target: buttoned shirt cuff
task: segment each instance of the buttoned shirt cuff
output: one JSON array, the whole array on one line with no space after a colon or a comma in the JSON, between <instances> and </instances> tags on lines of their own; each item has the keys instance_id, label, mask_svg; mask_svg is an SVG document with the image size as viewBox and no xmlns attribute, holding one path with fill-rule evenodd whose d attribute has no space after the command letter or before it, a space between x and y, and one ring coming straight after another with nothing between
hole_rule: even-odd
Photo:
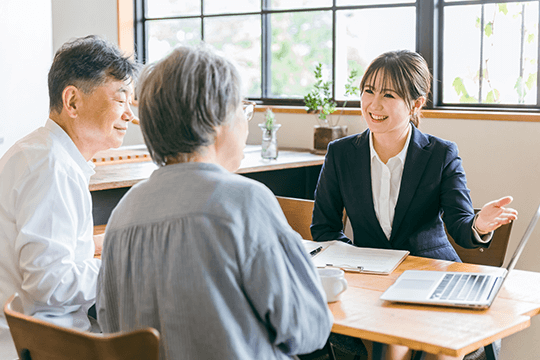
<instances>
[{"instance_id":1,"label":"buttoned shirt cuff","mask_svg":"<svg viewBox=\"0 0 540 360\"><path fill-rule=\"evenodd\" d=\"M476 241L480 243L487 243L491 241L493 236L493 231L483 235L479 234L476 228L476 222L478 215L479 214L476 214L473 221L472 230Z\"/></svg>"}]
</instances>

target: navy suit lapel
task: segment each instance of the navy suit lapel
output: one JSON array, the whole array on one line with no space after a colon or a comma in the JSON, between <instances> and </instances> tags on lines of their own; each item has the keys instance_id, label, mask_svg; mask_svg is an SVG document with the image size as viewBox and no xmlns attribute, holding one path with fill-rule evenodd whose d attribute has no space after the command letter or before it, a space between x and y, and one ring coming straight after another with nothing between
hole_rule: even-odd
<instances>
[{"instance_id":1,"label":"navy suit lapel","mask_svg":"<svg viewBox=\"0 0 540 360\"><path fill-rule=\"evenodd\" d=\"M390 240L391 244L399 233L399 229L419 185L426 166L431 155L431 149L427 147L429 141L427 137L412 125L412 135L404 167L398 200L396 204Z\"/></svg>"},{"instance_id":2,"label":"navy suit lapel","mask_svg":"<svg viewBox=\"0 0 540 360\"><path fill-rule=\"evenodd\" d=\"M370 132L369 129L358 136L357 140L354 143L356 150L357 159L348 162L352 168L350 170L353 175L359 180L359 184L369 184L369 186L359 186L358 191L356 194L358 197L356 201L359 206L363 207L364 221L367 223L365 227L367 229L373 229L372 235L382 243L387 245L388 241L380 225L375 212L373 198L371 180L371 163L369 141Z\"/></svg>"}]
</instances>

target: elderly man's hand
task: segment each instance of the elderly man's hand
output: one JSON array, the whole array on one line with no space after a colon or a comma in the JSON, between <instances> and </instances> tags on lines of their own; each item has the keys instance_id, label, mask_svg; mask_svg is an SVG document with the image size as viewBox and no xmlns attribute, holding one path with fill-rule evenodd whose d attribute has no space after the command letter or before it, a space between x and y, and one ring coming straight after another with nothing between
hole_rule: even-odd
<instances>
[{"instance_id":1,"label":"elderly man's hand","mask_svg":"<svg viewBox=\"0 0 540 360\"><path fill-rule=\"evenodd\" d=\"M478 215L475 225L476 230L482 235L490 232L505 224L517 219L518 212L514 209L504 207L511 203L513 199L511 196L507 196L498 200L492 201L484 205Z\"/></svg>"},{"instance_id":2,"label":"elderly man's hand","mask_svg":"<svg viewBox=\"0 0 540 360\"><path fill-rule=\"evenodd\" d=\"M104 234L100 234L98 235L93 235L93 238L95 246L95 256L101 255L103 244L104 238Z\"/></svg>"}]
</instances>

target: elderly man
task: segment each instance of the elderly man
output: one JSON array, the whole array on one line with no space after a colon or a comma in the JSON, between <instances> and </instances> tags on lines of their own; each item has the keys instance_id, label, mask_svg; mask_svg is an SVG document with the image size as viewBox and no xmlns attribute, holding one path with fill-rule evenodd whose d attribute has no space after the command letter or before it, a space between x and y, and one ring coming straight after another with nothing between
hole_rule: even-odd
<instances>
[{"instance_id":1,"label":"elderly man","mask_svg":"<svg viewBox=\"0 0 540 360\"><path fill-rule=\"evenodd\" d=\"M118 48L97 36L88 36L64 44L55 55L48 77L50 104L50 115L45 125L17 142L0 160L0 301L2 305L15 292L19 293L26 313L61 326L90 330L93 326L86 313L95 301L97 275L101 264L94 256L96 250L100 250L103 237L93 237L92 203L88 185L90 176L94 174L93 165L89 161L96 152L121 145L129 123L134 117L130 109L133 89L132 82L137 70L137 65L122 55ZM0 316L0 359L12 359L17 357L3 312Z\"/></svg>"}]
</instances>

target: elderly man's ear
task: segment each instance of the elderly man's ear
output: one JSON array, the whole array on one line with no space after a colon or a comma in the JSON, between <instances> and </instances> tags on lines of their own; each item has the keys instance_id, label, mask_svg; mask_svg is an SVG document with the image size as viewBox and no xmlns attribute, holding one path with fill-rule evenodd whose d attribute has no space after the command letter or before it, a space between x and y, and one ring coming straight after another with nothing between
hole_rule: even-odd
<instances>
[{"instance_id":1,"label":"elderly man's ear","mask_svg":"<svg viewBox=\"0 0 540 360\"><path fill-rule=\"evenodd\" d=\"M80 90L74 86L70 85L65 88L62 94L63 105L63 109L70 118L76 118L78 115L79 106L81 105L82 98L82 94Z\"/></svg>"}]
</instances>

